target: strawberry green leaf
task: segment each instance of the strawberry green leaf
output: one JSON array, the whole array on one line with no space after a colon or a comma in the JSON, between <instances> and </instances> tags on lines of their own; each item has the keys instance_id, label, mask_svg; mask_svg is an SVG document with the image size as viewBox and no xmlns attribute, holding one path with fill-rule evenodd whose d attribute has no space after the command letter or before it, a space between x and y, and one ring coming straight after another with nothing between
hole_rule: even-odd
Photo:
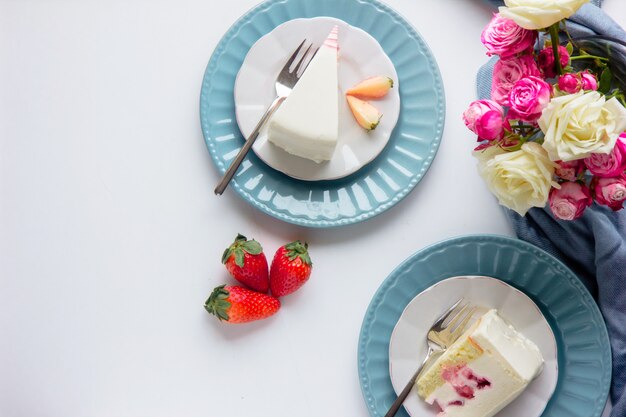
<instances>
[{"instance_id":1,"label":"strawberry green leaf","mask_svg":"<svg viewBox=\"0 0 626 417\"><path fill-rule=\"evenodd\" d=\"M308 253L308 244L306 243L303 244L299 241L294 241L284 246L287 251L287 256L291 262L292 261L299 257L304 263L308 265L312 265L310 257Z\"/></svg>"},{"instance_id":2,"label":"strawberry green leaf","mask_svg":"<svg viewBox=\"0 0 626 417\"><path fill-rule=\"evenodd\" d=\"M224 264L227 262L230 257L232 253L232 249L233 248L230 247L226 248L222 256L221 262Z\"/></svg>"},{"instance_id":3,"label":"strawberry green leaf","mask_svg":"<svg viewBox=\"0 0 626 417\"><path fill-rule=\"evenodd\" d=\"M262 253L263 249L259 242L255 240L245 241L241 246L244 251L252 255L256 255Z\"/></svg>"},{"instance_id":4,"label":"strawberry green leaf","mask_svg":"<svg viewBox=\"0 0 626 417\"><path fill-rule=\"evenodd\" d=\"M308 253L307 251L306 253L299 255L303 262L307 265L312 265L312 262Z\"/></svg>"},{"instance_id":5,"label":"strawberry green leaf","mask_svg":"<svg viewBox=\"0 0 626 417\"><path fill-rule=\"evenodd\" d=\"M244 252L241 248L237 248L234 250L235 260L235 264L240 267L243 267L244 265Z\"/></svg>"},{"instance_id":6,"label":"strawberry green leaf","mask_svg":"<svg viewBox=\"0 0 626 417\"><path fill-rule=\"evenodd\" d=\"M223 320L228 321L229 317L228 312L231 306L231 304L227 299L229 295L229 291L225 289L225 285L222 285L215 288L209 297L206 301L204 306L207 312L217 316L219 320Z\"/></svg>"}]
</instances>

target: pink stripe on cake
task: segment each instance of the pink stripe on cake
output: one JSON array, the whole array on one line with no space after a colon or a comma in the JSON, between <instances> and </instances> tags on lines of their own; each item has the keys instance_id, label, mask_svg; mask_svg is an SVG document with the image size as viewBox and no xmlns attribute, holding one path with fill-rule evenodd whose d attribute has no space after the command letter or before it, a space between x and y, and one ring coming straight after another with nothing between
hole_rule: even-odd
<instances>
[{"instance_id":1,"label":"pink stripe on cake","mask_svg":"<svg viewBox=\"0 0 626 417\"><path fill-rule=\"evenodd\" d=\"M338 49L338 27L339 26L335 25L324 42L323 45L334 49Z\"/></svg>"}]
</instances>

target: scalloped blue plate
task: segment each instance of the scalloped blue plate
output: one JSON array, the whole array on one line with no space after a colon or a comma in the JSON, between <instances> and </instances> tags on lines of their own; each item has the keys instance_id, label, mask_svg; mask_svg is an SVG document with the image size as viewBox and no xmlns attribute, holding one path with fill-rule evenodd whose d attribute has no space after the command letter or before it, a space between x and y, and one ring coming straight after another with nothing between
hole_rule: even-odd
<instances>
[{"instance_id":1,"label":"scalloped blue plate","mask_svg":"<svg viewBox=\"0 0 626 417\"><path fill-rule=\"evenodd\" d=\"M542 417L600 417L608 396L611 374L610 346L606 327L596 303L578 278L560 262L545 252L525 242L507 237L483 235L458 237L429 246L413 255L394 270L377 291L366 312L359 339L358 365L361 388L371 417L383 416L396 398L389 375L389 342L393 329L407 304L419 293L443 279L463 275L478 275L498 278L528 295L539 308L551 327L557 342L558 356L558 384L543 413ZM407 417L406 411L402 408L396 416Z\"/></svg>"},{"instance_id":2,"label":"scalloped blue plate","mask_svg":"<svg viewBox=\"0 0 626 417\"><path fill-rule=\"evenodd\" d=\"M395 66L399 78L401 107L399 119L388 144L378 157L354 174L337 180L309 182L293 179L267 166L254 153L249 153L230 185L242 198L265 213L288 222L310 227L332 227L360 222L381 213L396 204L412 190L428 169L438 149L442 134L444 121L444 94L439 70L428 47L412 26L390 8L375 0L269 0L252 9L236 22L222 38L211 57L203 79L200 101L201 126L207 147L219 172L223 174L244 142L236 122L233 92L236 75L250 47L261 37L285 21L302 17L328 16L338 18L369 33L378 41Z\"/></svg>"}]
</instances>

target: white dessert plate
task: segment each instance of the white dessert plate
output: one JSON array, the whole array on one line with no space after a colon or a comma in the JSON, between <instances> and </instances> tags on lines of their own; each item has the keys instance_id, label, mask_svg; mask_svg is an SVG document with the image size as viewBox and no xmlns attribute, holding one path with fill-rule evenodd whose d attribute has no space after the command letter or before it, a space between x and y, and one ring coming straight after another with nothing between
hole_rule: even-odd
<instances>
[{"instance_id":1,"label":"white dessert plate","mask_svg":"<svg viewBox=\"0 0 626 417\"><path fill-rule=\"evenodd\" d=\"M237 122L244 137L248 137L265 110L275 97L274 80L287 58L305 38L317 46L321 45L334 25L339 25L339 67L338 72L339 94L339 140L332 159L320 164L288 153L268 141L266 131L262 131L253 148L258 157L271 167L297 179L314 181L337 179L352 174L375 158L385 147L397 122L400 110L400 101L398 77L394 66L377 41L366 32L339 19L327 17L317 17L309 19L300 18L287 21L259 39L249 50L237 75L234 88L234 97ZM370 101L384 114L376 130L367 132L357 124L345 100L345 91L366 78L378 75L388 76L394 80L394 86L384 98Z\"/></svg>"},{"instance_id":2,"label":"white dessert plate","mask_svg":"<svg viewBox=\"0 0 626 417\"><path fill-rule=\"evenodd\" d=\"M426 355L426 333L434 321L451 305L461 297L486 309L493 308L497 309L500 315L539 347L545 361L543 371L526 389L520 396L497 414L498 417L540 417L556 387L558 378L557 344L552 329L537 306L527 295L502 281L494 278L474 276L460 276L446 279L439 282L420 293L409 303L403 312L392 333L389 348L389 363L391 382L396 393L400 393ZM404 401L404 406L409 415L416 417L436 416L438 412L437 406L430 406L419 397L415 388Z\"/></svg>"}]
</instances>

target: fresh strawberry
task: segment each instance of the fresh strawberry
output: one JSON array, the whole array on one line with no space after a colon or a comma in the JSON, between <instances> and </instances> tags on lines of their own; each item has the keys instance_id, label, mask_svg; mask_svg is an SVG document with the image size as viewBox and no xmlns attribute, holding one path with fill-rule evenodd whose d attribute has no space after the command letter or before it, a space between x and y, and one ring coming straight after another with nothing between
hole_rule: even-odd
<instances>
[{"instance_id":1,"label":"fresh strawberry","mask_svg":"<svg viewBox=\"0 0 626 417\"><path fill-rule=\"evenodd\" d=\"M375 129L378 125L382 116L382 114L372 105L368 102L359 99L353 96L348 95L346 98L353 115L360 126L369 131Z\"/></svg>"},{"instance_id":2,"label":"fresh strawberry","mask_svg":"<svg viewBox=\"0 0 626 417\"><path fill-rule=\"evenodd\" d=\"M276 252L273 259L270 270L270 286L272 294L277 297L287 295L297 290L309 279L312 268L312 263L308 251L308 245L299 241L294 242L281 246Z\"/></svg>"},{"instance_id":3,"label":"fresh strawberry","mask_svg":"<svg viewBox=\"0 0 626 417\"><path fill-rule=\"evenodd\" d=\"M247 240L245 236L238 234L234 241L224 252L222 258L222 262L231 275L238 281L256 291L267 293L269 288L268 269L268 265L266 257L260 244L255 240Z\"/></svg>"},{"instance_id":4,"label":"fresh strawberry","mask_svg":"<svg viewBox=\"0 0 626 417\"><path fill-rule=\"evenodd\" d=\"M240 286L221 285L215 288L205 303L205 309L211 314L215 315L221 321L225 321L229 323L243 323L263 319L271 316L279 310L280 306L280 301L276 298L269 295L249 290Z\"/></svg>"},{"instance_id":5,"label":"fresh strawberry","mask_svg":"<svg viewBox=\"0 0 626 417\"><path fill-rule=\"evenodd\" d=\"M391 78L384 76L376 76L364 80L359 83L347 91L346 94L366 98L375 99L384 97L393 86L393 81Z\"/></svg>"}]
</instances>

